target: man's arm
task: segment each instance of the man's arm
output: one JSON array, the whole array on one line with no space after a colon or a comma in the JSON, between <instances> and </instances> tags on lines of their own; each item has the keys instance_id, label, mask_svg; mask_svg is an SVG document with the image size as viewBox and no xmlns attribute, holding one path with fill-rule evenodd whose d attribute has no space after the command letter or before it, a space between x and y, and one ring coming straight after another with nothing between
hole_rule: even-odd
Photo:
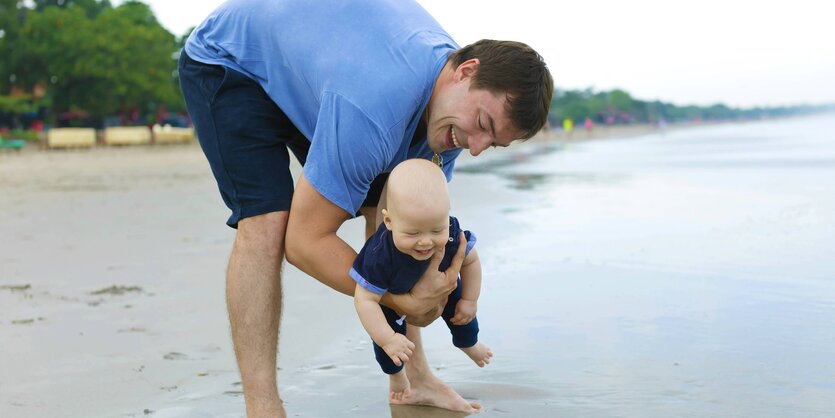
<instances>
[{"instance_id":1,"label":"man's arm","mask_svg":"<svg viewBox=\"0 0 835 418\"><path fill-rule=\"evenodd\" d=\"M289 215L285 241L287 260L296 267L328 286L346 295L353 295L355 284L348 274L357 253L336 234L340 226L350 218L349 214L320 194L302 175L295 190Z\"/></svg>"},{"instance_id":2,"label":"man's arm","mask_svg":"<svg viewBox=\"0 0 835 418\"><path fill-rule=\"evenodd\" d=\"M356 311L364 328L374 342L386 352L395 364L399 366L406 362L412 354L415 345L403 335L395 332L387 322L379 304L382 295L377 294L369 291L359 285L356 285L354 298Z\"/></svg>"}]
</instances>

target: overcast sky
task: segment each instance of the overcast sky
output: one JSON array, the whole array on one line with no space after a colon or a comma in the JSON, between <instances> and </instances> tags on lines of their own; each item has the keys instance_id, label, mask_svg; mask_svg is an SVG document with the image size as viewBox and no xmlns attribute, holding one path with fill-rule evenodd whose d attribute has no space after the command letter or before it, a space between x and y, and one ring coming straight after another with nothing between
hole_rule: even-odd
<instances>
[{"instance_id":1,"label":"overcast sky","mask_svg":"<svg viewBox=\"0 0 835 418\"><path fill-rule=\"evenodd\" d=\"M518 40L533 46L546 58L558 88L577 89L592 87L597 90L623 88L637 98L647 100L658 99L675 103L704 105L719 102L734 106L775 105L810 103L835 103L835 17L828 0L700 0L696 2L661 0L504 0L418 0L462 45L484 38ZM178 36L200 21L223 0L143 0L150 5L162 25Z\"/></svg>"}]
</instances>

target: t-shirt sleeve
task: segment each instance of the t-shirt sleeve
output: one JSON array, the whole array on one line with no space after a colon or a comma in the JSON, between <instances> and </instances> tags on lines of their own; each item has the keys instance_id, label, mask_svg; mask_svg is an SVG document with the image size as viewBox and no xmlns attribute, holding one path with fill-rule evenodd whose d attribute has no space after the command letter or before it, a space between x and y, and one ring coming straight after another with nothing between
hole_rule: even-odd
<instances>
[{"instance_id":1,"label":"t-shirt sleeve","mask_svg":"<svg viewBox=\"0 0 835 418\"><path fill-rule=\"evenodd\" d=\"M362 287L374 293L381 295L387 291L389 286L388 280L393 276L391 263L386 262L385 254L378 254L372 247L371 242L378 236L374 235L366 244L357 256L352 267L349 272L350 277Z\"/></svg>"},{"instance_id":2,"label":"t-shirt sleeve","mask_svg":"<svg viewBox=\"0 0 835 418\"><path fill-rule=\"evenodd\" d=\"M304 167L304 175L314 188L327 199L352 215L358 212L373 180L386 169L392 159L397 145L363 112L344 97L334 93L327 93L323 96L307 161Z\"/></svg>"},{"instance_id":3,"label":"t-shirt sleeve","mask_svg":"<svg viewBox=\"0 0 835 418\"><path fill-rule=\"evenodd\" d=\"M464 232L467 242L466 246L465 255L469 254L470 252L474 247L477 241L477 239L476 235L472 232L468 230L465 230Z\"/></svg>"}]
</instances>

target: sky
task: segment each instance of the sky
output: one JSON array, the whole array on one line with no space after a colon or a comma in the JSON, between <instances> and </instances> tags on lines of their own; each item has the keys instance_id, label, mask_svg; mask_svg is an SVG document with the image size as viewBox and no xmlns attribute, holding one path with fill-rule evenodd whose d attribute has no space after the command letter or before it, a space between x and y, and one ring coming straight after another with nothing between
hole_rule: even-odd
<instances>
[{"instance_id":1,"label":"sky","mask_svg":"<svg viewBox=\"0 0 835 418\"><path fill-rule=\"evenodd\" d=\"M696 2L649 0L504 0L418 0L462 46L483 38L516 40L527 43L543 55L554 77L557 88L607 90L620 87L641 100L660 100L677 104L708 105L718 103L739 107L835 103L835 26L832 22L833 8L824 0L700 0ZM142 0L150 5L161 24L176 35L182 35L189 27L198 25L222 0Z\"/></svg>"}]
</instances>

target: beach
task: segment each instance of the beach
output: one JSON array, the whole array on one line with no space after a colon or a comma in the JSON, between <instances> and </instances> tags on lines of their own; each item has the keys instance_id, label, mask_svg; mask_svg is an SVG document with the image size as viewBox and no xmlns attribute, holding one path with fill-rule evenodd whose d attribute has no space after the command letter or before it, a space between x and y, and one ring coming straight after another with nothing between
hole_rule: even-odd
<instances>
[{"instance_id":1,"label":"beach","mask_svg":"<svg viewBox=\"0 0 835 418\"><path fill-rule=\"evenodd\" d=\"M434 372L466 398L484 404L483 417L829 417L835 415L835 155L835 115L699 127L607 137L606 141L582 141L585 132L576 129L573 140L539 138L476 158L462 154L451 187L453 212L464 228L476 231L484 276L479 308L480 339L495 350L494 362L482 370L451 345L448 332L440 321L425 330L426 352ZM30 149L0 155L0 417L243 417L243 399L230 339L224 297L224 270L235 232L224 225L228 214L198 145L192 144L57 151ZM285 263L285 302L280 339L279 386L290 417L459 417L463 415L422 407L390 407L386 401L387 379L379 369L349 297L340 295ZM353 219L339 232L356 250L362 246L362 222Z\"/></svg>"}]
</instances>

